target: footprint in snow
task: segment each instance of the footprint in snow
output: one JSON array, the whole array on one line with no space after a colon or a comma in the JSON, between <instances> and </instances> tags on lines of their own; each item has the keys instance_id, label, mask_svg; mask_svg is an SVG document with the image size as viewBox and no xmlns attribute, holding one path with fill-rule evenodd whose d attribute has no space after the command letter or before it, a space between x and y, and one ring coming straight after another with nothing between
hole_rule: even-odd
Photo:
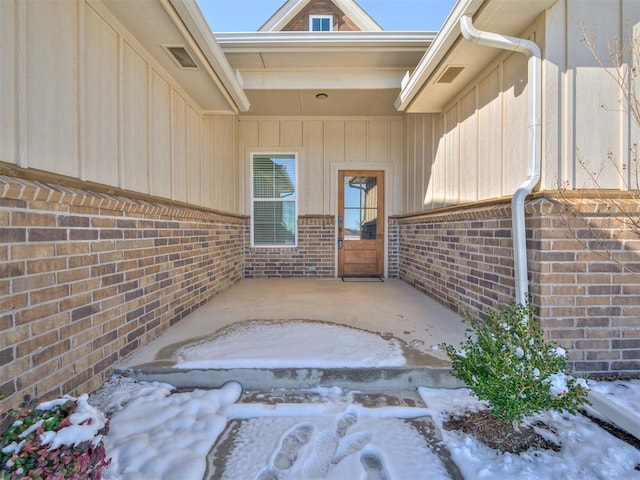
<instances>
[{"instance_id":1,"label":"footprint in snow","mask_svg":"<svg viewBox=\"0 0 640 480\"><path fill-rule=\"evenodd\" d=\"M380 458L377 454L369 452L363 452L360 456L360 460L366 474L366 480L390 480L386 473L383 466L382 462Z\"/></svg>"},{"instance_id":2,"label":"footprint in snow","mask_svg":"<svg viewBox=\"0 0 640 480\"><path fill-rule=\"evenodd\" d=\"M313 445L313 454L304 465L303 473L306 479L324 479L332 469L348 456L359 451L367 445L371 439L371 434L368 432L361 432L353 434L347 436L348 431L352 426L356 424L358 419L356 414L352 412L348 412L341 417L338 421L335 431L329 430L322 431L317 435Z\"/></svg>"},{"instance_id":3,"label":"footprint in snow","mask_svg":"<svg viewBox=\"0 0 640 480\"><path fill-rule=\"evenodd\" d=\"M278 472L282 473L291 469L297 459L300 448L309 441L313 432L313 426L309 424L299 424L287 432L283 437L277 449L270 465L264 468L257 476L255 480L279 480Z\"/></svg>"},{"instance_id":4,"label":"footprint in snow","mask_svg":"<svg viewBox=\"0 0 640 480\"><path fill-rule=\"evenodd\" d=\"M258 475L255 480L282 480L295 472L303 474L305 479L324 479L330 471L351 454L361 451L371 440L370 432L347 433L358 422L358 416L352 412L348 412L339 418L335 430L324 430L317 433L310 444L311 454L306 460L298 457L299 451L305 444L309 443L314 432L314 427L310 424L298 424L284 434L272 456L272 460ZM365 472L367 480L389 480L379 457L375 453L361 453L360 460Z\"/></svg>"}]
</instances>

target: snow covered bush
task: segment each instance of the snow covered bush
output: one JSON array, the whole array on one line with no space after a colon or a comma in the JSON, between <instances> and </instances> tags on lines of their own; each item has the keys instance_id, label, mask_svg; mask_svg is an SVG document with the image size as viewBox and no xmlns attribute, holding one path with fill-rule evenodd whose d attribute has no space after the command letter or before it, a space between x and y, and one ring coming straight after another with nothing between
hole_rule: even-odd
<instances>
[{"instance_id":1,"label":"snow covered bush","mask_svg":"<svg viewBox=\"0 0 640 480\"><path fill-rule=\"evenodd\" d=\"M492 414L504 421L513 425L521 423L525 416L548 410L566 410L573 413L581 405L587 403L588 385L584 378L575 378L567 372L566 351L552 342L544 341L542 330L535 317L533 306L528 301L526 305L512 305L501 313L491 312L485 320L479 322L465 312L465 318L468 325L464 341L459 348L446 344L440 345L452 361L452 374L466 383L476 397L489 403Z\"/></svg>"},{"instance_id":2,"label":"snow covered bush","mask_svg":"<svg viewBox=\"0 0 640 480\"><path fill-rule=\"evenodd\" d=\"M100 480L103 468L108 464L102 438L107 428L107 421L103 414L87 403L87 394L76 399L68 396L49 402L42 403L35 408L18 411L9 411L5 420L0 446L0 480L12 480L23 479L38 480L45 479Z\"/></svg>"}]
</instances>

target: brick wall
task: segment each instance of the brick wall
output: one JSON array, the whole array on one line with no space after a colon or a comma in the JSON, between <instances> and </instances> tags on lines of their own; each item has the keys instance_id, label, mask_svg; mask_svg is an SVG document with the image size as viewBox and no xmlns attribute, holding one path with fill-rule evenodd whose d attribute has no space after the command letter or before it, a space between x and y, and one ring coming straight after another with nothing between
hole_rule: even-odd
<instances>
[{"instance_id":1,"label":"brick wall","mask_svg":"<svg viewBox=\"0 0 640 480\"><path fill-rule=\"evenodd\" d=\"M387 259L387 276L390 278L398 278L399 274L399 226L397 220L393 218L389 218L388 223L388 228L387 253L386 251Z\"/></svg>"},{"instance_id":2,"label":"brick wall","mask_svg":"<svg viewBox=\"0 0 640 480\"><path fill-rule=\"evenodd\" d=\"M640 237L621 226L622 215L609 215L612 202L583 199L574 199L577 216L567 214L564 202L545 200L537 201L528 207L529 223L533 233L532 244L536 247L535 260L532 264L532 292L538 299L541 321L549 337L571 350L571 357L575 370L590 372L599 376L622 375L638 375L640 371ZM628 202L621 200L631 212L632 217L639 218L640 204L637 200Z\"/></svg>"},{"instance_id":3,"label":"brick wall","mask_svg":"<svg viewBox=\"0 0 640 480\"><path fill-rule=\"evenodd\" d=\"M161 333L217 293L240 281L243 269L243 230L246 220L242 218L128 199L76 189L0 176L0 389L6 396L0 403L0 411L16 406L26 394L40 398L69 393L90 391L102 383L114 362Z\"/></svg>"},{"instance_id":4,"label":"brick wall","mask_svg":"<svg viewBox=\"0 0 640 480\"><path fill-rule=\"evenodd\" d=\"M576 371L591 373L600 376L640 374L640 278L637 274L625 273L619 264L609 260L607 250L612 252L628 266L640 272L640 240L636 235L626 236L607 217L600 214L597 206L586 207L584 218L568 218L561 205L544 198L526 203L530 292L546 335L570 350L570 366ZM514 299L510 205L499 205L491 207L459 210L444 213L399 219L399 268L400 278L454 310L465 309L478 319L489 309L500 309ZM592 236L606 222L606 249ZM584 219L592 226L585 226Z\"/></svg>"},{"instance_id":5,"label":"brick wall","mask_svg":"<svg viewBox=\"0 0 640 480\"><path fill-rule=\"evenodd\" d=\"M298 216L298 247L266 248L251 248L250 225L245 228L245 262L244 273L246 278L267 277L335 277L335 218L331 216L308 216Z\"/></svg>"},{"instance_id":6,"label":"brick wall","mask_svg":"<svg viewBox=\"0 0 640 480\"><path fill-rule=\"evenodd\" d=\"M510 302L515 297L514 289L510 213L508 205L481 209L471 209L446 213L399 219L399 278L454 310L459 310L460 304L476 317L489 308L495 309L502 304Z\"/></svg>"}]
</instances>

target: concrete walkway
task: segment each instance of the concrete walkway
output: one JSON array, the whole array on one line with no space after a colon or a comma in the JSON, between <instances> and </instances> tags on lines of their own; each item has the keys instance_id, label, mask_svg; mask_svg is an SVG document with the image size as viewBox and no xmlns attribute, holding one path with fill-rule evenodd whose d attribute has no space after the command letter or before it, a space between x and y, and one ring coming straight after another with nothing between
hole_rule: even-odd
<instances>
[{"instance_id":1,"label":"concrete walkway","mask_svg":"<svg viewBox=\"0 0 640 480\"><path fill-rule=\"evenodd\" d=\"M462 480L462 476L441 441L442 437L417 392L418 386L459 387L461 383L450 375L450 363L443 351L433 348L442 342L458 345L463 339L465 327L461 317L399 280L343 282L339 279L247 279L216 297L116 367L116 371L137 380L159 381L186 388L217 388L230 381L241 383L244 391L241 401L227 412L229 423L207 456L207 470L203 479L242 479L271 480L282 478L361 478L391 480L390 471L404 472L393 478L417 478L425 472L434 478ZM266 368L261 356L251 368L230 368L227 356L227 368L179 368L176 363L178 351L223 339L248 324L266 323L271 327L306 322L297 347L315 339L305 337L320 323L333 333L324 337L332 347L344 338L349 338L346 349L338 350L346 357L349 351L377 351L375 346L365 350L341 327L350 327L366 332L365 336L401 345L406 365L399 367L361 366L319 368L309 362L297 367ZM273 356L288 348L278 340ZM263 336L248 342L242 337L242 345L262 343ZM211 353L224 359L220 346ZM257 346L248 347L248 353L262 352ZM276 407L289 414L272 415ZM323 344L317 333L315 343Z\"/></svg>"},{"instance_id":2,"label":"concrete walkway","mask_svg":"<svg viewBox=\"0 0 640 480\"><path fill-rule=\"evenodd\" d=\"M402 340L417 350L442 359L446 358L444 353L431 348L442 342L457 344L463 340L465 327L460 316L400 280L386 278L384 282L376 281L344 282L340 279L245 279L230 289L215 297L205 305L182 320L162 335L127 358L120 366L125 367L154 361L162 348L211 335L217 331L236 323L249 320L306 320L321 321L354 327L374 333L387 334Z\"/></svg>"},{"instance_id":3,"label":"concrete walkway","mask_svg":"<svg viewBox=\"0 0 640 480\"><path fill-rule=\"evenodd\" d=\"M141 348L116 367L116 371L140 380L158 380L185 387L218 387L226 381L235 380L247 388L309 388L315 385L339 385L345 388L361 389L367 386L378 389L395 388L413 388L417 385L453 386L448 370L450 364L443 351L433 348L443 341L457 345L464 338L464 326L461 317L396 278L382 281L365 280L344 282L340 279L245 279L232 288L213 298L210 302L187 317L149 344ZM258 366L254 369L197 369L187 371L175 368L175 353L182 347L209 339L242 322L257 321L284 321L299 320L342 325L377 334L387 339L397 339L403 346L408 365L402 368L294 369L262 369Z\"/></svg>"}]
</instances>

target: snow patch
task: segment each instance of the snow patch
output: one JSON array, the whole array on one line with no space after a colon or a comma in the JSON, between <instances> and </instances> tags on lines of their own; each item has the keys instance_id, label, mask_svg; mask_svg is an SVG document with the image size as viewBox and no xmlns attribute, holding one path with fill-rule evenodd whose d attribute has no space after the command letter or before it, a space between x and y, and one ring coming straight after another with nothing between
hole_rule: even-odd
<instances>
[{"instance_id":1,"label":"snow patch","mask_svg":"<svg viewBox=\"0 0 640 480\"><path fill-rule=\"evenodd\" d=\"M176 367L181 369L204 368L345 368L370 367L397 367L407 365L400 342L394 339L386 340L376 334L339 325L332 325L316 322L299 322L270 323L256 322L238 325L231 330L208 341L184 347L176 353Z\"/></svg>"}]
</instances>

